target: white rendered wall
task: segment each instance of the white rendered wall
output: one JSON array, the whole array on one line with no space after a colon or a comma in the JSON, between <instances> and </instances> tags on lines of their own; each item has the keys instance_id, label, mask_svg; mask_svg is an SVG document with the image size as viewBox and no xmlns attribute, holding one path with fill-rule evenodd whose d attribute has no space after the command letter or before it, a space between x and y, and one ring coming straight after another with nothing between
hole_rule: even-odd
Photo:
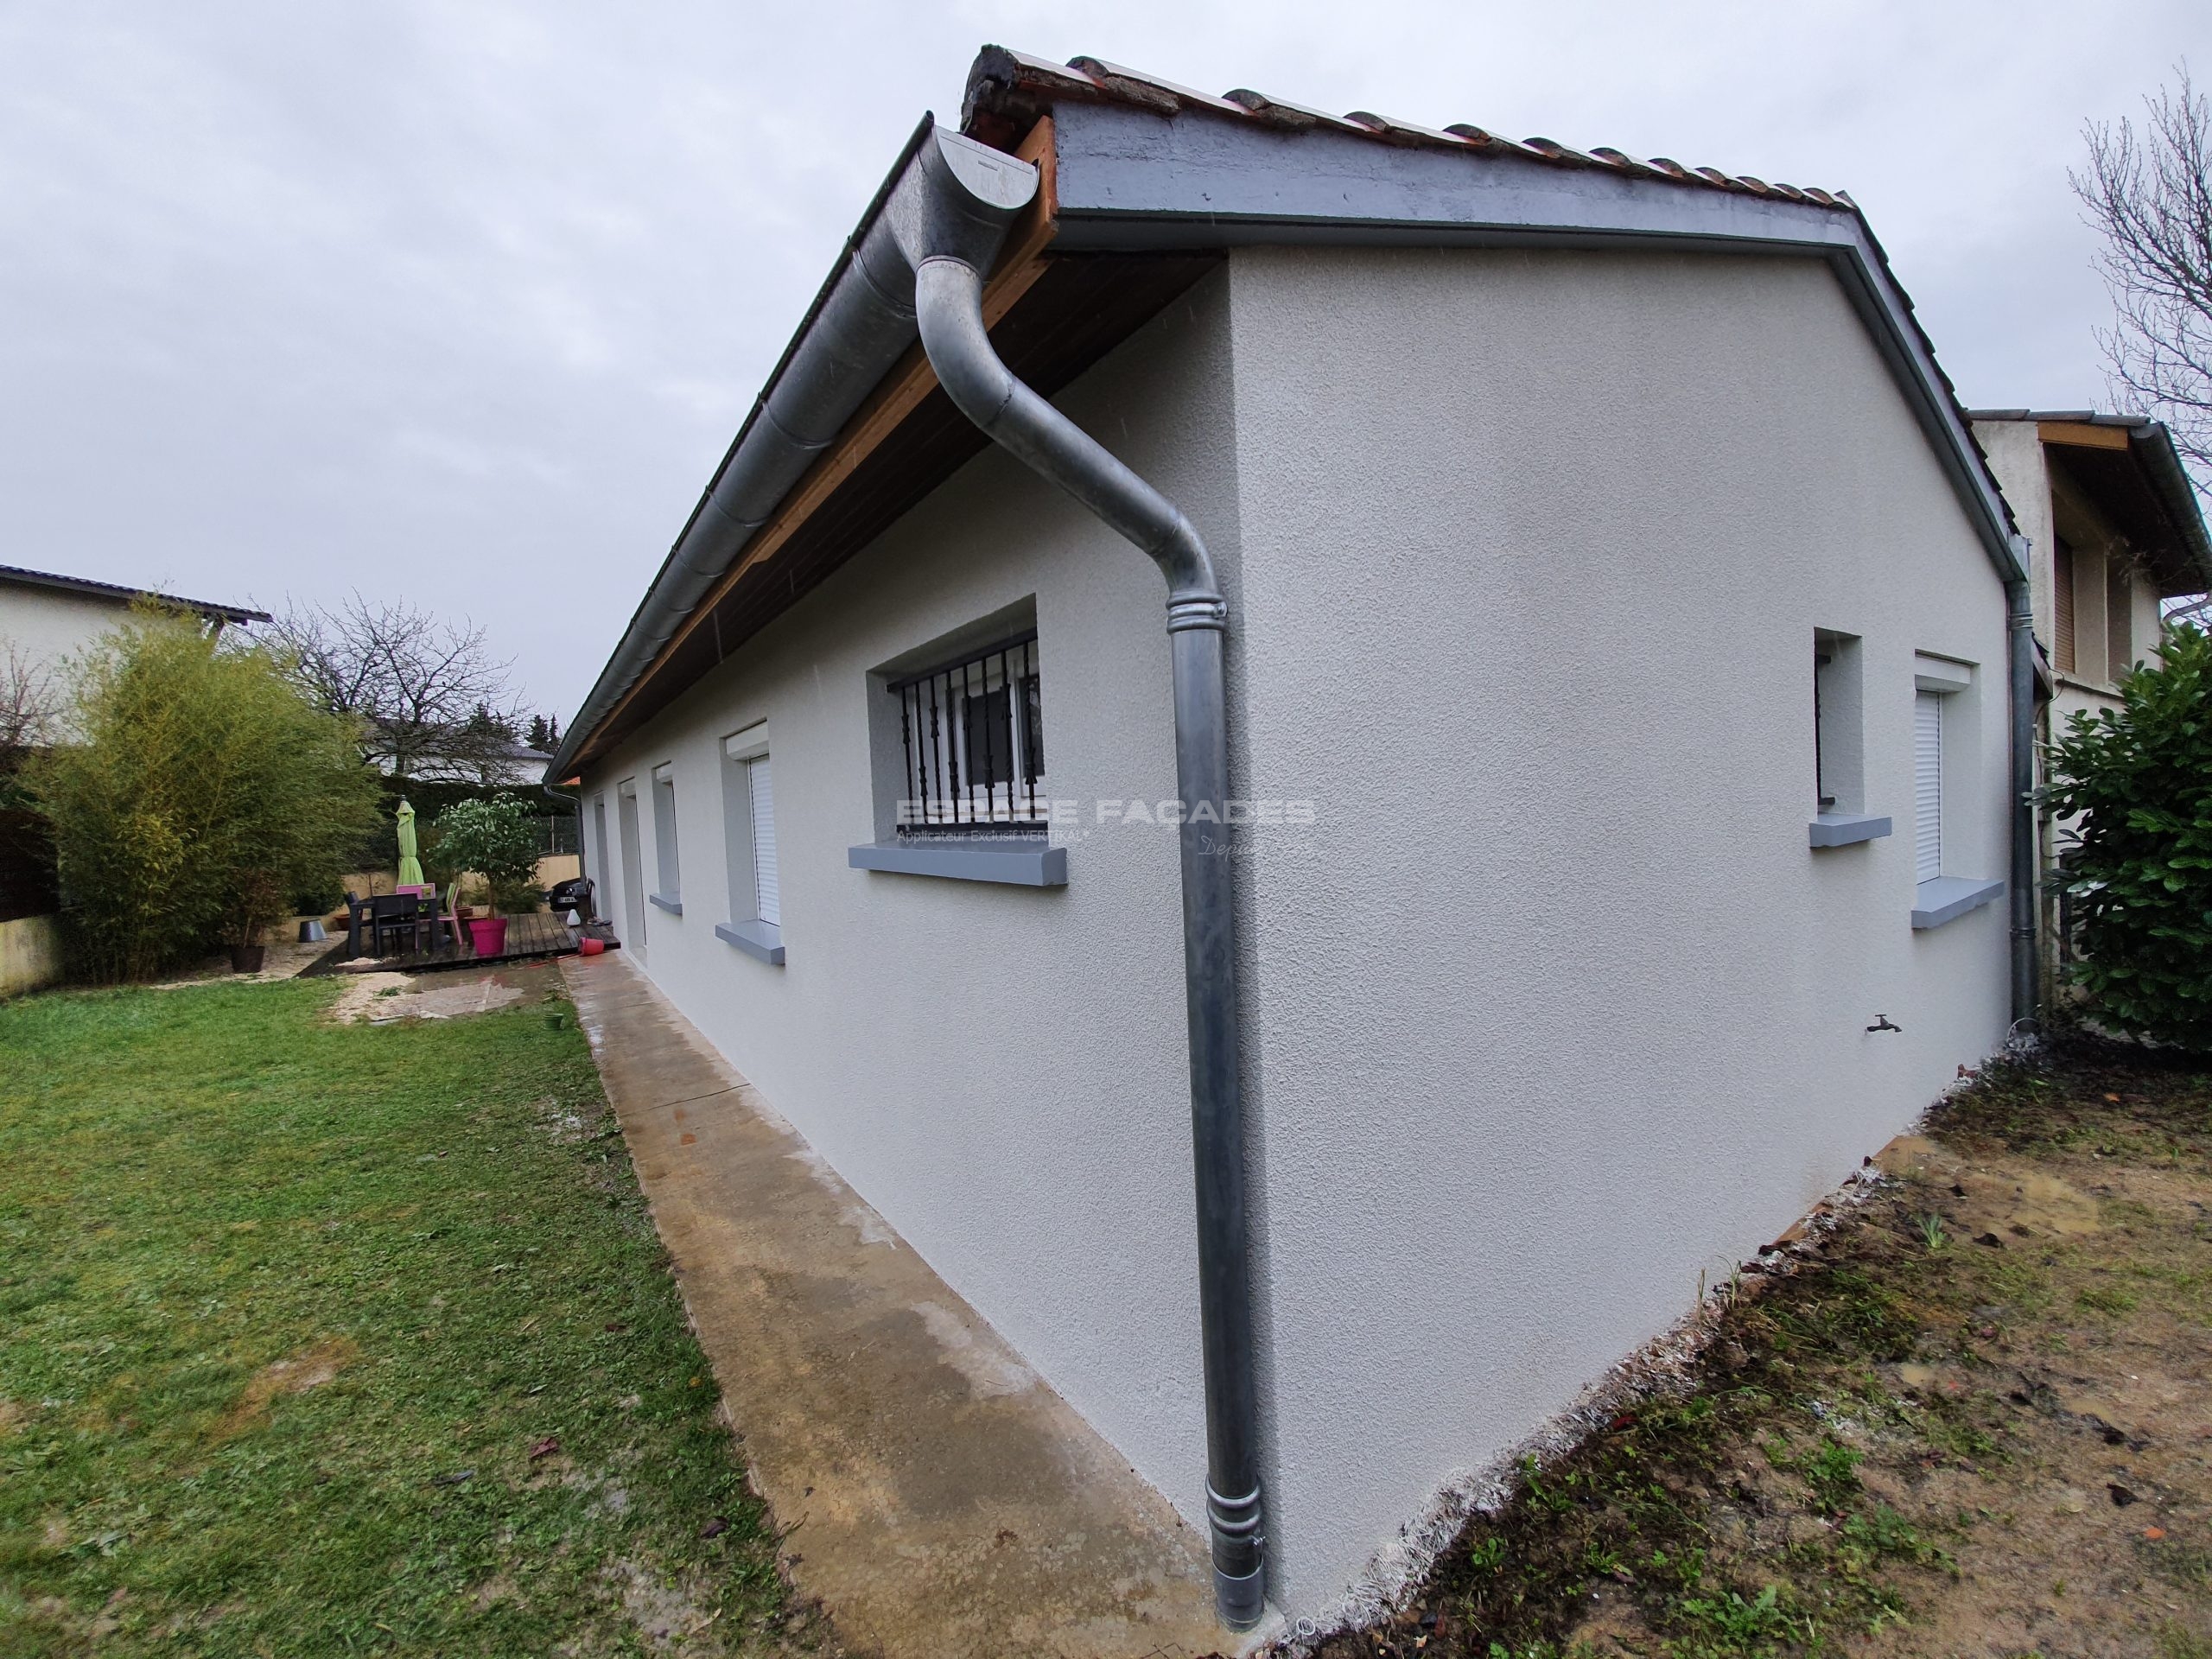
<instances>
[{"instance_id":1,"label":"white rendered wall","mask_svg":"<svg viewBox=\"0 0 2212 1659\"><path fill-rule=\"evenodd\" d=\"M105 635L129 620L128 604L55 588L18 584L0 580L0 663L12 652L30 670L48 676L55 692L65 690L69 659L81 657Z\"/></svg>"},{"instance_id":2,"label":"white rendered wall","mask_svg":"<svg viewBox=\"0 0 2212 1659\"><path fill-rule=\"evenodd\" d=\"M852 870L847 848L875 839L865 677L879 664L1034 595L1051 792L1066 799L1167 798L1175 789L1164 583L1151 563L1015 462L988 452L585 777L588 857L602 916L622 917L620 860L602 855L590 805L604 790L612 835L617 782L636 776L646 880L652 880L652 766L674 763L684 913L647 908L640 967L867 1200L1190 1517L1202 1520L1205 1465L1177 844L1172 831L1101 835L1071 846L1067 887L1041 890ZM1234 484L1223 276L1176 304L1076 386L1062 404L1177 498L1217 546L1234 544ZM715 938L728 915L721 740L762 719L769 725L787 965L770 968Z\"/></svg>"},{"instance_id":3,"label":"white rendered wall","mask_svg":"<svg viewBox=\"0 0 2212 1659\"><path fill-rule=\"evenodd\" d=\"M1231 262L1241 531L1238 754L1252 794L1316 794L1316 827L1271 834L1245 866L1247 1077L1255 1114L1272 1556L1278 1598L1295 1611L1326 1601L1443 1485L1524 1435L1857 1167L2007 1030L2005 906L1915 933L1910 734L1916 650L1977 663L1976 685L1949 709L1948 874L2005 874L2005 611L2001 585L1868 337L1816 261L1567 253L1256 251ZM1867 810L1895 817L1891 839L1813 853L1812 645L1815 628L1862 637Z\"/></svg>"},{"instance_id":4,"label":"white rendered wall","mask_svg":"<svg viewBox=\"0 0 2212 1659\"><path fill-rule=\"evenodd\" d=\"M1294 1612L1325 1603L1446 1482L1527 1432L1820 1196L2003 1037L2003 907L1912 934L1910 733L1914 651L1980 664L1955 722L1955 874L2004 874L2002 590L1870 344L1823 269L1808 261L1261 251L1238 256L1061 400L1199 523L1231 594L1235 761L1245 797L1316 800L1319 823L1254 833L1240 861L1274 1590ZM1173 793L1161 584L1147 563L1001 454L986 454L587 776L585 801L635 775L649 849L653 766L675 763L685 914L650 910L641 966L887 1218L1194 1521L1204 1471L1173 836L1096 822L1093 803ZM874 836L863 677L873 665L1032 594L1039 614L1052 794L1084 804L1065 890L1041 892L850 871L844 849ZM726 945L719 740L765 717L774 763L787 967L771 969ZM1897 818L1890 841L1812 854L1811 635L1819 627L1864 637L1868 809ZM592 840L602 915L621 915L620 868ZM1907 1029L1869 1038L1878 1012Z\"/></svg>"}]
</instances>

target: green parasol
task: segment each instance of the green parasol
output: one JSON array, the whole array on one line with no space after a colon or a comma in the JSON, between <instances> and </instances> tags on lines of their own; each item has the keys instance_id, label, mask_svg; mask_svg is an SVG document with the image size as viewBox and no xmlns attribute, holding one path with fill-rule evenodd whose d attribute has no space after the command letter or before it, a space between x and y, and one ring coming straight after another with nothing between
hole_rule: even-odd
<instances>
[{"instance_id":1,"label":"green parasol","mask_svg":"<svg viewBox=\"0 0 2212 1659\"><path fill-rule=\"evenodd\" d=\"M415 809L403 798L396 815L398 858L397 883L401 886L420 886L424 884L424 875L418 855Z\"/></svg>"}]
</instances>

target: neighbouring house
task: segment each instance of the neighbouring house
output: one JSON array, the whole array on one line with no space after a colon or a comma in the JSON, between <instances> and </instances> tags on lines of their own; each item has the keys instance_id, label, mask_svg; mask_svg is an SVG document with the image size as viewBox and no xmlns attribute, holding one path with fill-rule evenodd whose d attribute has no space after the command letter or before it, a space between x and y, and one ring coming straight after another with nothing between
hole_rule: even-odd
<instances>
[{"instance_id":1,"label":"neighbouring house","mask_svg":"<svg viewBox=\"0 0 2212 1659\"><path fill-rule=\"evenodd\" d=\"M1973 429L2029 543L2035 625L2049 685L2041 736L2044 741L2063 731L2073 716L2120 706L2120 683L2135 666L2156 660L2165 623L2162 601L2212 590L2212 546L2195 491L2165 425L2138 415L2013 410L1972 411ZM2048 971L2063 967L2069 946L2059 883L2044 887L2042 936ZM2045 813L2040 829L2042 868L2050 868L2066 852L2067 826Z\"/></svg>"},{"instance_id":2,"label":"neighbouring house","mask_svg":"<svg viewBox=\"0 0 2212 1659\"><path fill-rule=\"evenodd\" d=\"M60 704L67 663L81 655L125 620L131 606L143 597L198 619L211 630L271 620L268 613L242 607L189 599L74 576L0 565L0 693L13 702L50 703L54 712L40 735L48 741L68 738ZM37 817L0 798L0 997L51 984L60 974L60 943L54 916L58 901L50 848Z\"/></svg>"},{"instance_id":3,"label":"neighbouring house","mask_svg":"<svg viewBox=\"0 0 2212 1659\"><path fill-rule=\"evenodd\" d=\"M553 758L550 753L518 741L499 740L487 743L470 743L466 753L449 753L435 750L410 754L404 781L462 785L479 789L513 788L539 784ZM386 738L384 747L372 742L370 760L387 777L397 778L396 757Z\"/></svg>"},{"instance_id":4,"label":"neighbouring house","mask_svg":"<svg viewBox=\"0 0 2212 1659\"><path fill-rule=\"evenodd\" d=\"M1827 1194L2035 1009L2032 836L2023 803L2034 695L2019 537L1883 251L1848 197L1621 155L1190 90L1084 58L1065 67L991 48L976 60L959 131L924 122L890 172L570 728L549 775L582 789L587 862L633 962L915 1249L1211 1540L1224 1618L1325 1610L1446 1500Z\"/></svg>"}]
</instances>

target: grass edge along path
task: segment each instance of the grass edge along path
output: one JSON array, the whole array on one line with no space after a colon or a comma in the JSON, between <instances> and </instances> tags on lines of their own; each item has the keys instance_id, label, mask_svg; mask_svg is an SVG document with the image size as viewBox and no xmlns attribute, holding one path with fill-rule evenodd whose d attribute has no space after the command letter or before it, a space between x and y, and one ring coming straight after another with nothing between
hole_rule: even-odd
<instances>
[{"instance_id":1,"label":"grass edge along path","mask_svg":"<svg viewBox=\"0 0 2212 1659\"><path fill-rule=\"evenodd\" d=\"M519 1007L449 1021L340 1027L323 1017L334 988L315 982L52 995L0 1006L0 1655L434 1653L444 1656L747 1651L828 1639L778 1579L775 1538L742 1469L575 1014L547 974Z\"/></svg>"}]
</instances>

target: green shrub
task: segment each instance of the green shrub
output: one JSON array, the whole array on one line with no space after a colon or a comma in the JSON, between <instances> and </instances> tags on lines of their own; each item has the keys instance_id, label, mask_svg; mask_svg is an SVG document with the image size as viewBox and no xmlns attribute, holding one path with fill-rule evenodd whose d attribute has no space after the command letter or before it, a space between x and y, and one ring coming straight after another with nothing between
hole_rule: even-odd
<instances>
[{"instance_id":1,"label":"green shrub","mask_svg":"<svg viewBox=\"0 0 2212 1659\"><path fill-rule=\"evenodd\" d=\"M2161 664L2136 671L2122 683L2122 708L2075 715L2051 749L2050 799L2059 813L2082 815L2065 874L2081 954L2069 976L2088 995L2100 1021L2118 1029L2196 1051L2212 1050L2212 639L2191 626L2177 626L2163 647Z\"/></svg>"},{"instance_id":2,"label":"green shrub","mask_svg":"<svg viewBox=\"0 0 2212 1659\"><path fill-rule=\"evenodd\" d=\"M312 708L291 688L276 657L256 645L219 642L188 620L144 607L73 665L72 728L79 739L33 757L25 780L51 825L62 892L65 933L77 973L99 981L146 978L223 942L252 944L299 892L325 888L342 874L374 820L377 782L362 764L356 724Z\"/></svg>"},{"instance_id":3,"label":"green shrub","mask_svg":"<svg viewBox=\"0 0 2212 1659\"><path fill-rule=\"evenodd\" d=\"M447 809L435 821L431 858L441 870L476 874L490 883L492 906L504 913L534 910L540 899L536 882L538 857L538 832L536 815L518 799L492 797L461 802Z\"/></svg>"}]
</instances>

